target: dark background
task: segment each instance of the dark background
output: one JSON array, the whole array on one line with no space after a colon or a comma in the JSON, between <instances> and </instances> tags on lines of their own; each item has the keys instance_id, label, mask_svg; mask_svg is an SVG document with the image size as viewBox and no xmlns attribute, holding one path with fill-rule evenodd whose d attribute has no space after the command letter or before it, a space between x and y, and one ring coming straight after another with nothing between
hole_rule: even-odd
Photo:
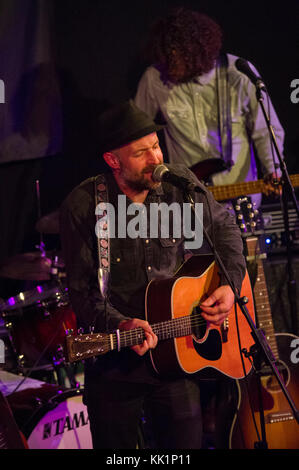
<instances>
[{"instance_id":1,"label":"dark background","mask_svg":"<svg viewBox=\"0 0 299 470\"><path fill-rule=\"evenodd\" d=\"M256 66L267 85L273 103L285 131L285 157L290 174L299 173L298 152L299 123L298 116L299 104L292 104L290 98L291 91L290 84L294 78L299 78L298 55L298 1L273 2L269 1L190 1L142 0L138 1L94 0L53 0L54 6L53 37L62 98L63 124L63 147L61 153L33 160L1 164L0 169L0 190L1 242L0 261L5 257L34 250L40 236L34 227L37 220L37 205L34 181L40 179L42 215L46 214L58 208L66 195L73 187L87 177L103 171L104 167L94 137L94 124L97 113L108 105L134 96L138 80L146 65L143 50L150 24L171 7L182 4L209 14L222 26L224 33L224 50L249 60ZM19 287L16 283L5 281L0 289L0 296L5 298ZM47 249L59 248L59 236L47 235L45 239Z\"/></svg>"}]
</instances>

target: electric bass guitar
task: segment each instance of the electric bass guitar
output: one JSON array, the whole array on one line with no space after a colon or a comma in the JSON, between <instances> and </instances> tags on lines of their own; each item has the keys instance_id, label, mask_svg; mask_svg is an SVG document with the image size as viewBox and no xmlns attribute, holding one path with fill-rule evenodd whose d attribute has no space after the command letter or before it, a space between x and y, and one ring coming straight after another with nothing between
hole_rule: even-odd
<instances>
[{"instance_id":1,"label":"electric bass guitar","mask_svg":"<svg viewBox=\"0 0 299 470\"><path fill-rule=\"evenodd\" d=\"M263 179L255 181L240 182L231 184L212 186L205 186L210 191L211 191L217 201L223 201L236 198L243 195L251 194L264 193L268 195L271 190L275 189L271 184L265 183ZM225 165L221 159L208 159L197 164L190 168L199 180L205 180L211 175L225 170ZM291 184L295 187L299 187L299 174L290 175ZM281 187L280 182L275 190Z\"/></svg>"},{"instance_id":2,"label":"electric bass guitar","mask_svg":"<svg viewBox=\"0 0 299 470\"><path fill-rule=\"evenodd\" d=\"M148 284L145 301L146 309L146 318L159 340L156 348L149 351L154 370L160 374L193 374L205 368L211 367L233 378L241 378L248 374L251 368L251 362L244 357L242 362L240 350L244 348L249 350L253 343L250 326L238 306L232 308L227 320L219 327L208 323L201 315L200 305L219 285L219 271L211 255L194 256L184 263L174 277L160 280L154 279ZM117 331L110 334L99 333L79 335L75 336L71 334L66 337L66 345L68 361L72 362L107 353L142 343L145 339L143 328L136 328L131 330ZM247 309L254 322L255 317L252 293L248 274L247 272L242 285L241 295L247 298Z\"/></svg>"}]
</instances>

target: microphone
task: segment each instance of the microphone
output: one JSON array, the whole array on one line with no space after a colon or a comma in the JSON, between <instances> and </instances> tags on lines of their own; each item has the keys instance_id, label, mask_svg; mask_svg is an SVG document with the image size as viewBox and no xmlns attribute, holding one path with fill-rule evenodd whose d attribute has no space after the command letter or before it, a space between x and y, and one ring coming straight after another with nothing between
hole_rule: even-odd
<instances>
[{"instance_id":1,"label":"microphone","mask_svg":"<svg viewBox=\"0 0 299 470\"><path fill-rule=\"evenodd\" d=\"M161 181L167 182L177 187L182 190L187 191L192 191L204 193L206 192L203 189L195 184L191 181L184 177L179 176L175 174L168 169L166 165L161 164L156 166L152 174L152 180L155 182L163 182Z\"/></svg>"},{"instance_id":2,"label":"microphone","mask_svg":"<svg viewBox=\"0 0 299 470\"><path fill-rule=\"evenodd\" d=\"M261 90L266 91L266 87L261 78L257 76L251 68L246 60L242 58L240 58L236 60L235 65L238 70L246 75L250 80L257 88Z\"/></svg>"}]
</instances>

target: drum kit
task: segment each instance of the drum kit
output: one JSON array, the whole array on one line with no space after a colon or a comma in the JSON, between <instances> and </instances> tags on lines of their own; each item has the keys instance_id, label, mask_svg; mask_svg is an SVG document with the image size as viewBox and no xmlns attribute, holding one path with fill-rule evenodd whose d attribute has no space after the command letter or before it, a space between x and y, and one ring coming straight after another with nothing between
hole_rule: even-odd
<instances>
[{"instance_id":1,"label":"drum kit","mask_svg":"<svg viewBox=\"0 0 299 470\"><path fill-rule=\"evenodd\" d=\"M35 228L41 233L40 243L36 252L21 254L8 259L0 267L0 277L34 283L34 287L4 300L0 299L0 344L5 346L2 361L0 352L0 391L9 405L14 419L25 442L25 447L38 449L61 448L92 448L87 409L82 402L83 386L81 378L83 374L83 364L69 365L64 356L64 343L67 330L77 330L76 318L70 304L66 282L65 266L61 254L55 250L46 252L42 237L43 233L59 234L58 210L49 215L39 218Z\"/></svg>"}]
</instances>

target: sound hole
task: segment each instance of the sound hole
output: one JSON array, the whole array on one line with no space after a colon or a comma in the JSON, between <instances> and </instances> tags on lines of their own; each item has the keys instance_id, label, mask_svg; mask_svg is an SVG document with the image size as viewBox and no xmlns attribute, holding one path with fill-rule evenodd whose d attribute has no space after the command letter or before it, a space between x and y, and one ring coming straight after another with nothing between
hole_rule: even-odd
<instances>
[{"instance_id":1,"label":"sound hole","mask_svg":"<svg viewBox=\"0 0 299 470\"><path fill-rule=\"evenodd\" d=\"M192 333L195 338L197 339L201 339L205 336L207 328L207 323L205 319L201 316L201 311L200 306L196 306L193 310L191 316Z\"/></svg>"},{"instance_id":2,"label":"sound hole","mask_svg":"<svg viewBox=\"0 0 299 470\"><path fill-rule=\"evenodd\" d=\"M281 388L275 376L271 374L271 375L264 377L265 383L265 385L268 391L273 392L277 392L281 391ZM281 377L283 381L286 386L288 385L290 376L290 372L287 366L284 362L280 361L279 360L277 365L276 363L276 366Z\"/></svg>"}]
</instances>

